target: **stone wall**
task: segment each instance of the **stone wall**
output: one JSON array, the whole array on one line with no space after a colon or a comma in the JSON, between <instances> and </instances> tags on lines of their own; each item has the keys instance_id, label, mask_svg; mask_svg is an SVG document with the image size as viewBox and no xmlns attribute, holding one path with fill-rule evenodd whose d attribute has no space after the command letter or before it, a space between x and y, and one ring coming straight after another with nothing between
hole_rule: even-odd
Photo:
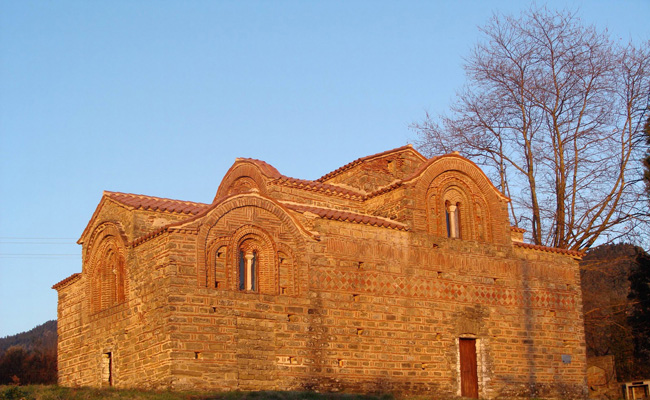
<instances>
[{"instance_id":1,"label":"stone wall","mask_svg":"<svg viewBox=\"0 0 650 400\"><path fill-rule=\"evenodd\" d=\"M192 203L191 217L165 209L180 207L182 202L146 197L146 209L134 194L105 196L81 238L84 264L81 272L55 285L59 293L59 382L64 385L226 390L300 390L378 392L446 398L461 396L461 344L471 342L476 351L479 398L584 398L586 365L579 273L575 254L539 246L512 244L506 201L474 164L455 154L426 161L409 147L355 161L314 182L285 177L267 163L240 158L225 176L212 205ZM460 211L460 238L448 238L444 208L450 200ZM255 288L242 289L243 254L255 260Z\"/></svg>"}]
</instances>

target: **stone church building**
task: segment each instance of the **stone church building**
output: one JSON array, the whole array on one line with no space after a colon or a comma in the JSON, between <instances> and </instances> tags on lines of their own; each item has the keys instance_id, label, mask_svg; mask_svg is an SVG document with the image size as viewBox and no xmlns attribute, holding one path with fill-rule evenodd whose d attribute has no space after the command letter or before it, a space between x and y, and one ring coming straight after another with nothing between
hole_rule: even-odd
<instances>
[{"instance_id":1,"label":"stone church building","mask_svg":"<svg viewBox=\"0 0 650 400\"><path fill-rule=\"evenodd\" d=\"M210 204L106 191L78 242L82 247L83 269L53 286L58 292L58 363L60 385L229 390L298 390L376 392L428 395L439 398L462 396L476 398L533 397L582 398L586 392L586 362L578 263L581 253L523 243L523 230L509 225L508 200L475 164L455 153L427 159L409 145L353 161L313 181L286 177L261 160L238 158L226 174Z\"/></svg>"}]
</instances>

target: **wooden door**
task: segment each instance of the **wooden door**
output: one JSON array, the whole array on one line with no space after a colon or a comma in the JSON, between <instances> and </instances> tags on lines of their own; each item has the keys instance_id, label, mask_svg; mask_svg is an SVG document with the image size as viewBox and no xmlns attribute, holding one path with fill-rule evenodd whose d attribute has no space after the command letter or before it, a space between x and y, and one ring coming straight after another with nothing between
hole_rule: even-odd
<instances>
[{"instance_id":1,"label":"wooden door","mask_svg":"<svg viewBox=\"0 0 650 400\"><path fill-rule=\"evenodd\" d=\"M460 361L461 381L461 396L471 398L478 398L478 387L477 364L476 339L468 339L460 338L459 341Z\"/></svg>"}]
</instances>

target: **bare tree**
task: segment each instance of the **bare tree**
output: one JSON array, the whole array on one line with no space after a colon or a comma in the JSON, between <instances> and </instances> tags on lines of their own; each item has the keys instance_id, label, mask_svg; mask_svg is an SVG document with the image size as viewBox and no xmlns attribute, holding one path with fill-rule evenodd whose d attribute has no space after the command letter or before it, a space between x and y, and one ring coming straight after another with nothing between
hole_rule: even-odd
<instances>
[{"instance_id":1,"label":"bare tree","mask_svg":"<svg viewBox=\"0 0 650 400\"><path fill-rule=\"evenodd\" d=\"M481 31L482 37L466 61L467 85L458 95L449 115L433 116L427 114L423 121L412 125L418 135L418 145L425 154L430 155L459 151L482 166L506 195L512 198L510 212L514 222L531 231L533 243L577 250L588 248L602 235L607 235L610 240L637 228L638 224L647 224L647 204L642 201L641 166L643 137L642 132L650 90L650 41L639 47L632 44L622 45L611 40L608 34L590 26L584 26L574 13L550 11L542 8L529 10L517 17L495 15Z\"/></svg>"}]
</instances>

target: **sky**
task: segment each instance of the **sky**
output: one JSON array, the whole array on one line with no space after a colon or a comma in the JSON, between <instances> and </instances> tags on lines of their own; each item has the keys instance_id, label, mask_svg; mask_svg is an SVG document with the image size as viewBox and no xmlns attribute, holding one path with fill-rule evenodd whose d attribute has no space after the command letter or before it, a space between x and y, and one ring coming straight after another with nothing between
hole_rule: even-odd
<instances>
[{"instance_id":1,"label":"sky","mask_svg":"<svg viewBox=\"0 0 650 400\"><path fill-rule=\"evenodd\" d=\"M444 113L464 81L463 59L480 37L478 26L486 24L493 12L516 15L529 6L525 1L146 1L0 1L0 337L26 331L57 316L57 295L52 285L81 270L81 246L76 244L105 190L210 203L222 178L237 157L259 158L271 164L286 176L312 180L360 157L413 143L415 136L408 124L423 120L425 113ZM614 39L639 42L650 38L650 0L569 0L544 2L549 8L576 10L584 23L608 29Z\"/></svg>"}]
</instances>

